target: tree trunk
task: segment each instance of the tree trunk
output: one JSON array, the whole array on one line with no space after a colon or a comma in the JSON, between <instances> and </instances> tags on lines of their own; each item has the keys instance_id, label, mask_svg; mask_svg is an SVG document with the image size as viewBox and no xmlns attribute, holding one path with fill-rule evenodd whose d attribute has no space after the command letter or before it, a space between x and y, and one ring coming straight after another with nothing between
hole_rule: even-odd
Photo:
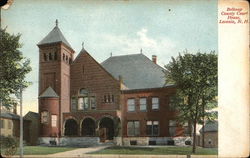
<instances>
[{"instance_id":1,"label":"tree trunk","mask_svg":"<svg viewBox=\"0 0 250 158\"><path fill-rule=\"evenodd\" d=\"M193 144L192 153L195 153L196 151L196 122L197 124L196 118L193 123L194 123L194 127L193 138Z\"/></svg>"},{"instance_id":2,"label":"tree trunk","mask_svg":"<svg viewBox=\"0 0 250 158\"><path fill-rule=\"evenodd\" d=\"M206 130L204 130L205 124L205 119L204 112L205 114L204 103L202 109L203 107L202 111L203 109L202 113L203 111L203 118L202 131L202 146L204 149L205 145L205 135L204 131Z\"/></svg>"}]
</instances>

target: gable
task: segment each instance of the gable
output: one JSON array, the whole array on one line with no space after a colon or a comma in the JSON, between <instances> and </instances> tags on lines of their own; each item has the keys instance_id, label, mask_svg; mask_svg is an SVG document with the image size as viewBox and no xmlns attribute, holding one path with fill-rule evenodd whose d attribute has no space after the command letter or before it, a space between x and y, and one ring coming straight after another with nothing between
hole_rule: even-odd
<instances>
[{"instance_id":1,"label":"gable","mask_svg":"<svg viewBox=\"0 0 250 158\"><path fill-rule=\"evenodd\" d=\"M104 91L105 87L112 87L107 89L113 89L119 90L120 88L120 82L116 79L99 64L86 50L82 50L71 65L71 76L70 74L71 80L71 93L72 95L76 94L80 90L78 89L84 88L91 92L96 93L108 93L107 91L105 92L101 92Z\"/></svg>"}]
</instances>

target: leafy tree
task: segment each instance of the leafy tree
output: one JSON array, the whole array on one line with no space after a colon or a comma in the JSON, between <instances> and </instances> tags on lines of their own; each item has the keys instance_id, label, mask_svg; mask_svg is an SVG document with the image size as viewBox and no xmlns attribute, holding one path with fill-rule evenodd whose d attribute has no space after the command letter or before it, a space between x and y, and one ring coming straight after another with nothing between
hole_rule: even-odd
<instances>
[{"instance_id":1,"label":"leafy tree","mask_svg":"<svg viewBox=\"0 0 250 158\"><path fill-rule=\"evenodd\" d=\"M178 122L183 123L188 120L192 124L193 132L193 148L192 152L195 153L196 147L196 123L202 123L205 119L209 120L213 120L217 117L217 113L210 111L217 106L217 71L217 56L214 52L206 53L202 53L192 54L185 51L183 55L179 54L179 56L175 58L172 57L171 62L165 66L166 70L166 83L170 84L174 84L177 86L176 95L172 98L171 103L176 108L177 114L177 118Z\"/></svg>"},{"instance_id":2,"label":"leafy tree","mask_svg":"<svg viewBox=\"0 0 250 158\"><path fill-rule=\"evenodd\" d=\"M6 30L7 29L0 29L0 106L2 102L2 105L8 108L12 106L17 104L17 97L16 97L20 90L20 88L24 89L25 88L29 85L29 82L25 81L25 75L31 71L30 62L30 60L26 59L19 50L22 46L19 42L21 36L20 34L14 35L9 34Z\"/></svg>"}]
</instances>

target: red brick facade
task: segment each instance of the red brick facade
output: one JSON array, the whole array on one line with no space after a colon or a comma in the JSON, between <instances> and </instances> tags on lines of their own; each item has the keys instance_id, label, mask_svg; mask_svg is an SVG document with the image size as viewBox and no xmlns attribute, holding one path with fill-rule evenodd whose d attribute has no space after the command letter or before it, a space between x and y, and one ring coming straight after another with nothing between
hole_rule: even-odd
<instances>
[{"instance_id":1,"label":"red brick facade","mask_svg":"<svg viewBox=\"0 0 250 158\"><path fill-rule=\"evenodd\" d=\"M133 90L123 91L123 107L122 111L123 123L123 136L127 137L128 136L127 131L127 122L135 120L140 122L140 135L138 136L151 136L146 133L146 122L149 121L159 121L159 132L156 136L163 137L169 136L168 130L169 120L174 120L175 112L170 110L169 105L169 99L175 92L175 88L173 87L169 87L171 88L157 88L153 89L137 90ZM131 112L128 111L128 107L127 100L129 99L131 98L135 99L135 111ZM155 110L152 109L152 98L154 97L158 97L159 99L159 109ZM146 98L146 104L147 108L146 111L141 111L140 108L139 98Z\"/></svg>"},{"instance_id":2,"label":"red brick facade","mask_svg":"<svg viewBox=\"0 0 250 158\"><path fill-rule=\"evenodd\" d=\"M39 45L40 58L39 67L39 96L50 86L58 96L56 97L39 98L39 113L42 118L42 112L47 111L49 114L47 123L43 123L41 118L41 128L40 137L86 137L84 136L100 137L100 140L112 139L115 137L122 137L126 138L131 137L172 137L169 132L169 128L170 120L174 120L175 112L169 108L169 104L170 96L174 95L175 91L175 86L168 86L160 88L148 88L133 90L127 89L123 83L122 76L118 79L113 76L101 65L84 49L81 51L73 62L74 50L62 42ZM128 134L128 130L131 130L129 125L140 127L135 136ZM128 111L128 100L134 100L133 111ZM179 136L183 135L183 130L177 126L175 136ZM58 116L56 126L52 127L52 115ZM144 110L140 110L140 98L144 98ZM133 121L137 121L137 125L133 125ZM154 135L149 134L151 128ZM158 109L153 109L153 103ZM156 65L156 56L154 62Z\"/></svg>"},{"instance_id":3,"label":"red brick facade","mask_svg":"<svg viewBox=\"0 0 250 158\"><path fill-rule=\"evenodd\" d=\"M41 126L41 136L54 136L61 135L60 131L63 120L61 119L64 112L70 112L69 106L70 102L69 96L70 84L70 64L73 58L74 51L61 42L51 44L39 46L39 96L48 86L52 87L59 96L59 100L56 101L51 99L39 99L39 115L43 111L48 111L50 115L57 115L58 121L58 126L55 128L51 128L51 120L49 116L49 123ZM67 56L67 61L66 59Z\"/></svg>"}]
</instances>

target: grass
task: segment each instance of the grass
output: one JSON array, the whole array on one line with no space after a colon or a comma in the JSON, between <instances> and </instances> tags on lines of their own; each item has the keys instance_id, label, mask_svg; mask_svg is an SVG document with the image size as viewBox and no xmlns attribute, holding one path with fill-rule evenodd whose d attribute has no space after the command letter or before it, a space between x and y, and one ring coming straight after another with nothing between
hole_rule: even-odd
<instances>
[{"instance_id":1,"label":"grass","mask_svg":"<svg viewBox=\"0 0 250 158\"><path fill-rule=\"evenodd\" d=\"M173 146L169 147L164 146L160 147L128 147L112 146L114 147L109 147L105 149L98 151L90 153L88 154L121 154L140 155L191 155L192 153L192 147L177 147ZM218 153L218 149L212 148L203 148L197 147L195 155L217 155Z\"/></svg>"},{"instance_id":2,"label":"grass","mask_svg":"<svg viewBox=\"0 0 250 158\"><path fill-rule=\"evenodd\" d=\"M62 152L73 150L78 148L72 147L54 147L38 146L25 146L24 149L24 155L45 155L57 153ZM19 148L18 147L16 154L14 155L18 155L20 151L19 152Z\"/></svg>"}]
</instances>

